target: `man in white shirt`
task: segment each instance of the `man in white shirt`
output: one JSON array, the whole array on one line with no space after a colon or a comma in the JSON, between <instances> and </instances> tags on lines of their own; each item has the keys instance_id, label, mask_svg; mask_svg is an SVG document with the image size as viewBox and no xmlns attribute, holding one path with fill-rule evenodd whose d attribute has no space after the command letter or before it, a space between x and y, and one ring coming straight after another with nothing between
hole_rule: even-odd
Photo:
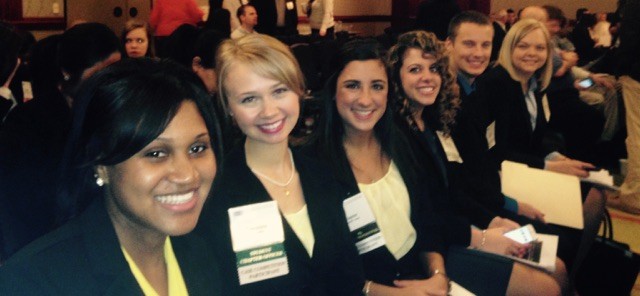
<instances>
[{"instance_id":1,"label":"man in white shirt","mask_svg":"<svg viewBox=\"0 0 640 296\"><path fill-rule=\"evenodd\" d=\"M256 33L254 29L258 22L258 15L256 10L254 6L247 4L239 7L236 14L240 22L240 26L235 29L231 34L231 39L237 39L242 37L246 35Z\"/></svg>"}]
</instances>

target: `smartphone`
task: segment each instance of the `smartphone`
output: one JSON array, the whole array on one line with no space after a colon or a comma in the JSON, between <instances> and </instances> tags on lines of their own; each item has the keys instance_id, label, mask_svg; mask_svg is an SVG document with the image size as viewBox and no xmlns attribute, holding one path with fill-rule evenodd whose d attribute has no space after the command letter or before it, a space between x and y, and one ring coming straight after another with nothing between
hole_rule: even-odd
<instances>
[{"instance_id":1,"label":"smartphone","mask_svg":"<svg viewBox=\"0 0 640 296\"><path fill-rule=\"evenodd\" d=\"M537 240L535 228L530 224L524 226L505 233L504 236L505 236L519 243L524 244Z\"/></svg>"},{"instance_id":2,"label":"smartphone","mask_svg":"<svg viewBox=\"0 0 640 296\"><path fill-rule=\"evenodd\" d=\"M581 80L577 83L582 87L585 88L589 88L593 86L595 84L592 78L586 78Z\"/></svg>"}]
</instances>

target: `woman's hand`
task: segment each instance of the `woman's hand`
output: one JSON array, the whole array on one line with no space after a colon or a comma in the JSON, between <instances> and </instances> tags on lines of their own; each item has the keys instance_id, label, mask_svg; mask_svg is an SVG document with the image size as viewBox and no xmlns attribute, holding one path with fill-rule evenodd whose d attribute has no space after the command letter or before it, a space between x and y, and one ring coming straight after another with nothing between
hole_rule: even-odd
<instances>
[{"instance_id":1,"label":"woman's hand","mask_svg":"<svg viewBox=\"0 0 640 296\"><path fill-rule=\"evenodd\" d=\"M518 214L529 218L533 220L537 220L541 222L546 223L544 219L545 214L538 210L538 209L527 203L522 202L518 202Z\"/></svg>"},{"instance_id":2,"label":"woman's hand","mask_svg":"<svg viewBox=\"0 0 640 296\"><path fill-rule=\"evenodd\" d=\"M562 159L554 160L547 160L545 163L545 170L547 170L565 174L577 176L583 178L588 177L590 173L586 170L595 168L595 166L589 163L584 162L567 158Z\"/></svg>"},{"instance_id":3,"label":"woman's hand","mask_svg":"<svg viewBox=\"0 0 640 296\"><path fill-rule=\"evenodd\" d=\"M497 228L487 229L485 232L485 242L484 246L481 246L480 249L487 252L503 255L507 255L519 257L526 253L528 247L504 236L504 235L509 229L501 227Z\"/></svg>"},{"instance_id":4,"label":"woman's hand","mask_svg":"<svg viewBox=\"0 0 640 296\"><path fill-rule=\"evenodd\" d=\"M449 282L447 277L443 275L437 274L428 279L422 280L395 280L394 284L398 289L398 295L418 295L441 296L447 296L449 289Z\"/></svg>"},{"instance_id":5,"label":"woman's hand","mask_svg":"<svg viewBox=\"0 0 640 296\"><path fill-rule=\"evenodd\" d=\"M521 226L517 223L509 219L503 218L497 216L492 219L487 228L489 229L492 228L502 227L508 229L508 230L512 230L520 227Z\"/></svg>"}]
</instances>

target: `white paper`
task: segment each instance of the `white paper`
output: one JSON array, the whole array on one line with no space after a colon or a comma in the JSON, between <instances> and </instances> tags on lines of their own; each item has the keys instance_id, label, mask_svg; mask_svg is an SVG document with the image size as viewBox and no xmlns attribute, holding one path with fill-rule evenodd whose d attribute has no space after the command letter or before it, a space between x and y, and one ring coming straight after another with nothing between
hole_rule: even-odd
<instances>
[{"instance_id":1,"label":"white paper","mask_svg":"<svg viewBox=\"0 0 640 296\"><path fill-rule=\"evenodd\" d=\"M448 295L455 296L475 296L475 294L469 291L460 285L454 282L455 281L450 281L450 285L451 285Z\"/></svg>"},{"instance_id":2,"label":"white paper","mask_svg":"<svg viewBox=\"0 0 640 296\"><path fill-rule=\"evenodd\" d=\"M545 214L545 219L548 223L552 223L574 228L582 229L584 224L580 184L579 178L575 176L537 169L528 167L527 165L508 161L502 162L502 170L501 174L502 182L502 191L505 195L513 198L519 201L530 204Z\"/></svg>"},{"instance_id":3,"label":"white paper","mask_svg":"<svg viewBox=\"0 0 640 296\"><path fill-rule=\"evenodd\" d=\"M582 181L591 183L608 189L615 190L619 190L619 187L614 185L613 177L606 169L602 169L598 171L594 171L590 172L588 178L581 178Z\"/></svg>"}]
</instances>

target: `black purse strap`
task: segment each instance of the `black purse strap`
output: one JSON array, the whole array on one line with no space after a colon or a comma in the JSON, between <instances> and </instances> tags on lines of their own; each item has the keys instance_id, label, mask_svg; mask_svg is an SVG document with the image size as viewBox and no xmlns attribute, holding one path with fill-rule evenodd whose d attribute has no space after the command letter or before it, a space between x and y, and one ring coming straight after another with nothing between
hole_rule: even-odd
<instances>
[{"instance_id":1,"label":"black purse strap","mask_svg":"<svg viewBox=\"0 0 640 296\"><path fill-rule=\"evenodd\" d=\"M608 240L613 241L613 228L611 216L609 211L605 207L603 214L602 220L603 224L603 229L602 238Z\"/></svg>"}]
</instances>

